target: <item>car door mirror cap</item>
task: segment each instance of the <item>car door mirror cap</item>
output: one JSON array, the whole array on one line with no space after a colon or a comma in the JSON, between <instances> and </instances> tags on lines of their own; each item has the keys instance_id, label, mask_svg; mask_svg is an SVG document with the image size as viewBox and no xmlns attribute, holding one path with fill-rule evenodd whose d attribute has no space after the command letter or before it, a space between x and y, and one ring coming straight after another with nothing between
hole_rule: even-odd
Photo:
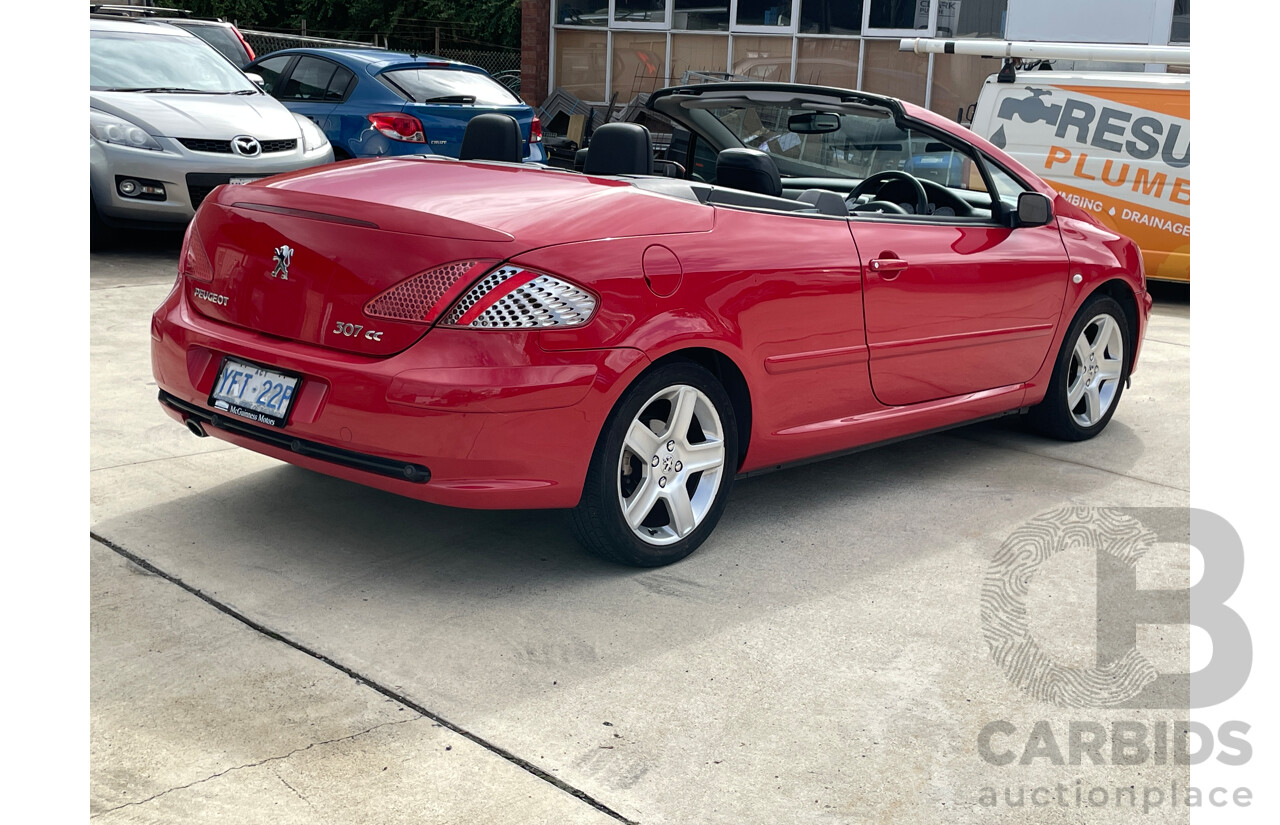
<instances>
[{"instance_id":1,"label":"car door mirror cap","mask_svg":"<svg viewBox=\"0 0 1280 825\"><path fill-rule=\"evenodd\" d=\"M1024 227L1034 227L1046 225L1052 221L1053 217L1052 201L1044 194L1037 192L1024 192L1019 195L1017 206L1017 226Z\"/></svg>"},{"instance_id":2,"label":"car door mirror cap","mask_svg":"<svg viewBox=\"0 0 1280 825\"><path fill-rule=\"evenodd\" d=\"M247 72L246 75L259 89L266 90L266 82L263 76L254 72Z\"/></svg>"}]
</instances>

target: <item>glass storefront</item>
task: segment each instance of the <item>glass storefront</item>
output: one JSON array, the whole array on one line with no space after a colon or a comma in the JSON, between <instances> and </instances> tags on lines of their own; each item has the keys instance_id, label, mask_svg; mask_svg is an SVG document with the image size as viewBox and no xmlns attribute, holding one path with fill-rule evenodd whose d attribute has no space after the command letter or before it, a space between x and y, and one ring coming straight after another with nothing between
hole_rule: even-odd
<instances>
[{"instance_id":1,"label":"glass storefront","mask_svg":"<svg viewBox=\"0 0 1280 825\"><path fill-rule=\"evenodd\" d=\"M603 32L564 30L556 32L554 55L554 85L584 100L597 101L606 99L605 88L607 57L607 34Z\"/></svg>"},{"instance_id":2,"label":"glass storefront","mask_svg":"<svg viewBox=\"0 0 1280 825\"><path fill-rule=\"evenodd\" d=\"M550 0L553 23L550 90L559 87L590 103L603 103L614 97L618 106L630 103L636 95L684 82L699 82L703 75L841 87L894 96L927 107L949 118L967 122L984 79L999 70L999 60L946 54L923 56L899 51L901 37L922 37L1003 39L1012 0ZM1170 42L1189 42L1189 0L1173 0Z\"/></svg>"}]
</instances>

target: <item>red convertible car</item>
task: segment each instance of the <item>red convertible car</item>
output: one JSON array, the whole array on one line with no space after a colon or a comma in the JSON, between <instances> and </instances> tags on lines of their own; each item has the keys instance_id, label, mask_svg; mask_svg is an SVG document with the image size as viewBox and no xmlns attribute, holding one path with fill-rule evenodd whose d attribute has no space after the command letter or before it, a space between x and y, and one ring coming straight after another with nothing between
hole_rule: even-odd
<instances>
[{"instance_id":1,"label":"red convertible car","mask_svg":"<svg viewBox=\"0 0 1280 825\"><path fill-rule=\"evenodd\" d=\"M666 160L654 162L648 131L632 123L599 127L580 172L521 164L510 148L519 144L500 114L475 119L460 160L426 156L352 161L214 191L187 230L175 288L153 315L151 356L164 410L191 429L306 468L428 502L468 508L572 508L572 530L589 551L622 563L654 567L684 558L709 536L726 505L735 477L1017 412L1052 438L1086 440L1106 427L1134 368L1151 306L1136 245L1106 229L992 144L928 111L894 99L840 89L768 83L727 83L662 89L647 104L680 125Z\"/></svg>"}]
</instances>

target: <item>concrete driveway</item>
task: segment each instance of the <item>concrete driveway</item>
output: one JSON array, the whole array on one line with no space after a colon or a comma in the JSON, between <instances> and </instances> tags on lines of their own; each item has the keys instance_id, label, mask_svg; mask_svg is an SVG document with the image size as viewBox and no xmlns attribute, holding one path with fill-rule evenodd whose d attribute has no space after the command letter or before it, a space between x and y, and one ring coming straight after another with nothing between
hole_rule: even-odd
<instances>
[{"instance_id":1,"label":"concrete driveway","mask_svg":"<svg viewBox=\"0 0 1280 825\"><path fill-rule=\"evenodd\" d=\"M1116 720L1153 724L1185 717L1185 711L1061 707L1035 699L1008 679L984 642L983 583L1005 539L1042 513L1062 507L1186 507L1189 503L1190 320L1186 289L1162 294L1132 386L1105 434L1082 445L1049 442L997 421L740 482L714 537L684 563L651 572L614 567L587 555L571 541L559 512L476 512L442 509L300 470L211 439L197 439L160 411L149 365L148 317L173 285L177 240L131 239L134 249L91 258L91 817L102 822L457 823L1127 822L1144 806L1144 789L1187 787L1186 765L1095 760L1073 729L1111 731ZM1095 614L1091 556L1060 553L1027 598L1032 629L1055 661L1078 667L1093 665ZM1140 633L1139 648L1163 670L1185 673L1189 652L1186 628L1173 626ZM1139 574L1144 586L1186 587L1186 548L1166 541ZM1187 808L1146 795L1149 822L1187 821ZM1045 751L1044 727L1055 733L1061 759Z\"/></svg>"}]
</instances>

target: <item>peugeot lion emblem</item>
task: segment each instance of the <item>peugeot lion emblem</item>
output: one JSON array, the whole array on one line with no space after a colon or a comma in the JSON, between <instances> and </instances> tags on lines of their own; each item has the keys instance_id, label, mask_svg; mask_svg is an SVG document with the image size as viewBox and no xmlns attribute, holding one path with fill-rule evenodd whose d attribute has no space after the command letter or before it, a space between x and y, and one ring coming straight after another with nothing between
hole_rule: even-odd
<instances>
[{"instance_id":1,"label":"peugeot lion emblem","mask_svg":"<svg viewBox=\"0 0 1280 825\"><path fill-rule=\"evenodd\" d=\"M241 135L232 139L231 146L232 150L237 154L246 157L256 157L261 153L262 149L260 142L255 138L245 135Z\"/></svg>"},{"instance_id":2,"label":"peugeot lion emblem","mask_svg":"<svg viewBox=\"0 0 1280 825\"><path fill-rule=\"evenodd\" d=\"M287 245L282 245L274 249L274 256L275 268L269 275L274 278L277 277L283 280L288 280L290 262L295 250Z\"/></svg>"}]
</instances>

